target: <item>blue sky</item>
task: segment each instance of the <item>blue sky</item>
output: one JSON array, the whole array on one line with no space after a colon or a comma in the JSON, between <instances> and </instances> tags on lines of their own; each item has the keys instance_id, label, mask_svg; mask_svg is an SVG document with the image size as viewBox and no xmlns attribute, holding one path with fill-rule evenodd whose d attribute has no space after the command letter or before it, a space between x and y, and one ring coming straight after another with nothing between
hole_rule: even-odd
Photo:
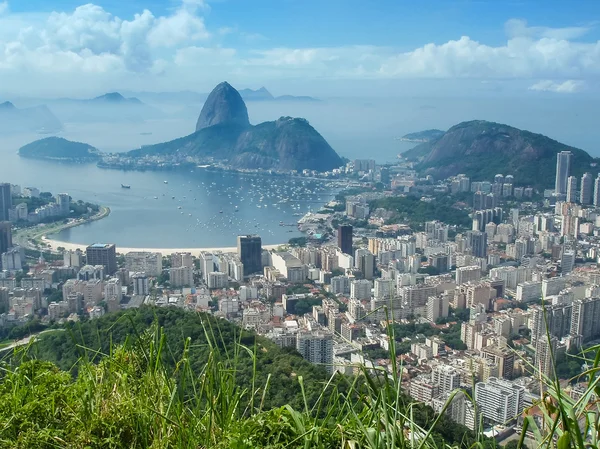
<instances>
[{"instance_id":1,"label":"blue sky","mask_svg":"<svg viewBox=\"0 0 600 449\"><path fill-rule=\"evenodd\" d=\"M73 0L0 0L0 74L6 82L0 89L19 91L34 84L39 93L61 94L69 90L87 92L97 88L139 87L147 90L204 89L220 79L228 79L252 87L268 84L282 90L297 90L309 94L332 90L333 94L340 95L366 85L373 89L395 83L407 84L425 90L471 90L476 85L526 93L539 92L567 95L597 92L600 72L600 1L478 1L426 0L422 1L292 0L171 0L98 0L89 3Z\"/></svg>"},{"instance_id":2,"label":"blue sky","mask_svg":"<svg viewBox=\"0 0 600 449\"><path fill-rule=\"evenodd\" d=\"M531 25L559 28L569 26L591 25L600 20L600 2L592 0L571 2L562 0L531 1L491 0L424 0L417 2L409 0L375 0L370 2L351 0L218 0L209 3L205 16L207 24L214 27L238 27L249 33L259 33L280 45L302 46L313 45L337 45L360 44L404 46L408 48L428 42L441 43L465 35L476 36L490 44L500 44L505 36L502 25L510 19L519 18L527 20ZM179 2L150 0L99 0L92 2L123 18L129 18L146 8L156 15L165 15L179 6ZM87 2L79 0L28 0L11 2L10 7L13 12L37 12L70 11ZM596 27L588 37L599 39L600 28Z\"/></svg>"}]
</instances>

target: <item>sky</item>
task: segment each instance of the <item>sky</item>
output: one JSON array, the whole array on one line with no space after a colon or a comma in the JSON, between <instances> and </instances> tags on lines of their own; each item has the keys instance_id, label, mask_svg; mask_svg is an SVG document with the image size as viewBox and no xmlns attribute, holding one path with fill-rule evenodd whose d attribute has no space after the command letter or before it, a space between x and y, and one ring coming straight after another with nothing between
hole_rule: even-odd
<instances>
[{"instance_id":1,"label":"sky","mask_svg":"<svg viewBox=\"0 0 600 449\"><path fill-rule=\"evenodd\" d=\"M600 0L523 0L418 0L239 0L95 0L92 4L77 0L0 0L0 96L88 96L114 90L176 91L187 90L205 92L224 79L239 88L267 86L275 94L313 95L322 97L418 95L488 95L591 97L600 94Z\"/></svg>"}]
</instances>

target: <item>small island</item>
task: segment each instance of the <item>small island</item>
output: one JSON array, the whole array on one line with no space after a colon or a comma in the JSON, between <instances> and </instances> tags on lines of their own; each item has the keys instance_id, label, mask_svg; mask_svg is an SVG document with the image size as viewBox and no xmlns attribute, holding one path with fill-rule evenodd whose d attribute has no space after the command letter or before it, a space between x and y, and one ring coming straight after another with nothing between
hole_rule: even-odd
<instances>
[{"instance_id":1,"label":"small island","mask_svg":"<svg viewBox=\"0 0 600 449\"><path fill-rule=\"evenodd\" d=\"M24 146L19 149L19 156L26 158L60 161L77 162L98 162L102 157L102 153L94 147L88 144L70 141L59 137L48 137L31 143Z\"/></svg>"},{"instance_id":2,"label":"small island","mask_svg":"<svg viewBox=\"0 0 600 449\"><path fill-rule=\"evenodd\" d=\"M246 105L240 93L226 82L222 82L213 89L203 106L193 133L168 142L146 145L126 153L106 154L85 143L71 142L61 138L53 137L36 141L21 148L18 153L23 157L74 162L97 162L100 168L129 169L160 169L189 168L206 165L219 169L236 170L256 170L287 173L307 171L328 172L343 166L344 161L310 123L304 118L283 117L254 125L250 124ZM103 97L107 101L124 101L119 94L108 94ZM266 91L251 91L256 95L268 95Z\"/></svg>"},{"instance_id":3,"label":"small island","mask_svg":"<svg viewBox=\"0 0 600 449\"><path fill-rule=\"evenodd\" d=\"M432 141L441 137L445 132L441 130L437 129L430 129L417 132L409 133L399 138L398 140L405 142L423 143Z\"/></svg>"}]
</instances>

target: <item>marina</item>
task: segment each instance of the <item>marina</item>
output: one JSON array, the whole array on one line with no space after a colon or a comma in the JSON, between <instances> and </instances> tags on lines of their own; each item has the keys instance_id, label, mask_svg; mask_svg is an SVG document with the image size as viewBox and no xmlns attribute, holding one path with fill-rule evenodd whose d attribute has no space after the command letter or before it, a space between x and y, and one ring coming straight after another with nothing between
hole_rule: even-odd
<instances>
[{"instance_id":1,"label":"marina","mask_svg":"<svg viewBox=\"0 0 600 449\"><path fill-rule=\"evenodd\" d=\"M68 193L72 198L108 207L111 211L109 217L62 231L48 237L55 240L81 245L97 242L114 242L118 247L135 248L184 248L231 247L236 244L237 235L259 233L265 245L286 243L290 238L304 235L295 227L278 226L280 221L290 224L298 222L309 211L317 212L343 188L337 181L299 177L275 176L208 170L201 168L191 170L173 170L168 172L108 170L100 168L93 164L70 164L19 158L9 145L3 154L6 164L0 164L0 177L7 182L24 186L35 186L44 191ZM131 189L122 188L121 184L130 185Z\"/></svg>"},{"instance_id":2,"label":"marina","mask_svg":"<svg viewBox=\"0 0 600 449\"><path fill-rule=\"evenodd\" d=\"M218 173L197 170L190 173L186 171L169 173L170 179L149 183L158 173L134 173L139 177L147 177L148 181L136 182L136 189L121 189L118 201L114 198L108 203L113 213L104 220L63 231L49 238L69 243L83 244L92 241L110 241L126 247L155 247L153 233L160 233L161 241L167 241L166 246L179 247L232 246L238 235L252 233L260 234L266 244L287 242L291 237L302 235L298 228L298 220L307 213L319 209L339 191L339 186L334 182L310 179L229 173ZM103 203L108 202L98 194L89 201ZM125 216L130 224L119 227L117 223L124 223Z\"/></svg>"}]
</instances>

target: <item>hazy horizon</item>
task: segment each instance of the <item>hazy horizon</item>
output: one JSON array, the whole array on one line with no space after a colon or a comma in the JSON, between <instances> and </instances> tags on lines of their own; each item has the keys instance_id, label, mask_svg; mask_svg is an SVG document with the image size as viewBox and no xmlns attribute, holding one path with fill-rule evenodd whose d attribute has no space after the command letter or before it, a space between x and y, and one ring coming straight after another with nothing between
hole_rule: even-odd
<instances>
[{"instance_id":1,"label":"hazy horizon","mask_svg":"<svg viewBox=\"0 0 600 449\"><path fill-rule=\"evenodd\" d=\"M600 104L592 99L531 99L525 102L508 97L498 98L377 98L342 98L311 102L246 101L251 123L255 124L285 116L305 117L327 140L340 155L351 159L363 157L367 154L381 162L393 161L397 154L411 147L394 139L407 133L432 128L445 130L458 123L469 120L486 120L498 122L546 135L565 144L583 149L596 157L600 156L600 148L596 148L600 135L595 122L600 113ZM47 102L49 109L63 122L64 130L53 134L69 139L87 143L107 152L126 151L147 144L157 143L192 134L203 103L168 105L147 103L155 110L165 114L160 117L137 121L119 120L119 108L108 107L105 111L94 105L93 110L100 117L85 119L79 110L71 111L68 106L58 106ZM47 136L33 133L21 138L13 135L10 140L15 142L11 149ZM110 116L113 122L102 121L104 116ZM5 146L10 134L4 134ZM70 121L75 116L78 121Z\"/></svg>"},{"instance_id":2,"label":"hazy horizon","mask_svg":"<svg viewBox=\"0 0 600 449\"><path fill-rule=\"evenodd\" d=\"M594 18L600 16L600 3L583 1L575 8L563 2L551 1L551 8L537 8L532 3L464 2L429 1L423 8L388 0L371 5L356 1L287 1L274 8L270 0L249 3L241 0L170 0L165 2L134 0L130 2L65 0L58 2L0 0L0 101L10 101L21 108L45 104L62 122L65 129L56 135L86 142L106 151L122 151L191 134L202 106L198 96L180 92L209 93L214 86L225 79L238 89L266 87L274 96L297 95L317 97L321 102L247 102L252 124L286 115L307 118L340 155L351 158L371 156L385 163L407 147L393 139L407 133L430 128L446 129L462 121L479 119L499 122L542 134L600 157L596 119L600 112L600 28ZM132 106L128 111L72 104L55 99L90 99L109 92L134 93L149 105L143 112ZM4 146L28 143L24 135L16 138L3 131ZM150 92L173 92L171 100L152 102Z\"/></svg>"}]
</instances>

